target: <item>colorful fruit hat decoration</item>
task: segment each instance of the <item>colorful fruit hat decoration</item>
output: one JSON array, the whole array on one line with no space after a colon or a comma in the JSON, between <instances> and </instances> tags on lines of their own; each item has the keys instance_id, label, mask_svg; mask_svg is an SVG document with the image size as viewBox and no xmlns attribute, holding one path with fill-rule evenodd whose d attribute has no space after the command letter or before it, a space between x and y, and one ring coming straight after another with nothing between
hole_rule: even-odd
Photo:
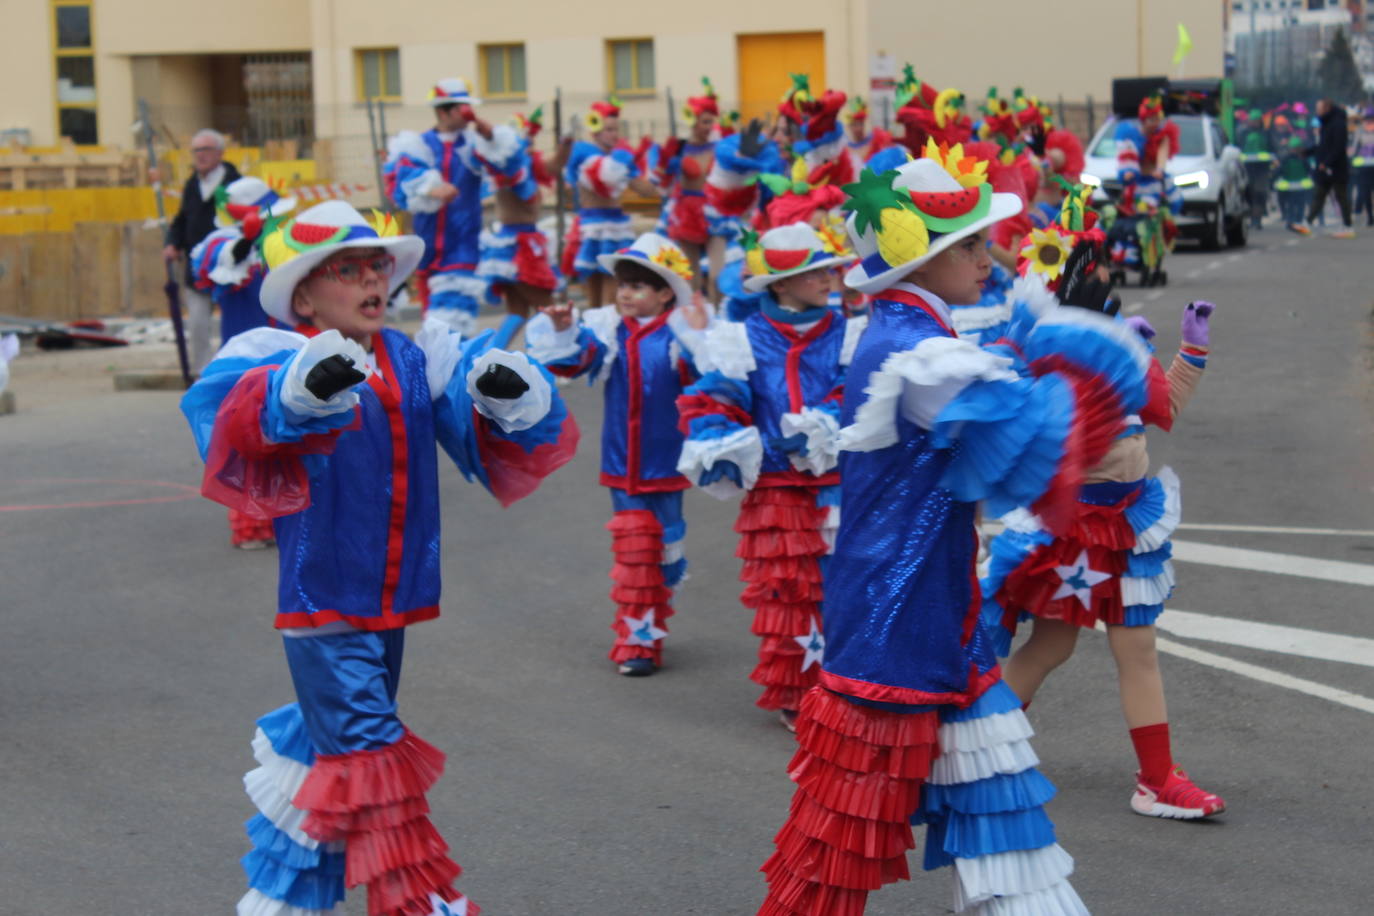
<instances>
[{"instance_id":1,"label":"colorful fruit hat decoration","mask_svg":"<svg viewBox=\"0 0 1374 916\"><path fill-rule=\"evenodd\" d=\"M800 125L805 121L808 112L815 101L810 89L808 74L789 74L792 84L788 91L782 96L777 108L779 114L795 124Z\"/></svg>"},{"instance_id":2,"label":"colorful fruit hat decoration","mask_svg":"<svg viewBox=\"0 0 1374 916\"><path fill-rule=\"evenodd\" d=\"M439 80L429 91L427 95L428 104L433 107L455 104L462 105L482 105L482 99L472 96L469 83L466 79L459 77L451 77Z\"/></svg>"},{"instance_id":3,"label":"colorful fruit hat decoration","mask_svg":"<svg viewBox=\"0 0 1374 916\"><path fill-rule=\"evenodd\" d=\"M916 78L909 63L904 70L904 78L897 95L897 120L907 128L906 144L914 151L923 148L927 139L950 144L967 142L972 136L972 121L961 112L965 102L963 92L953 88L938 90L932 85Z\"/></svg>"},{"instance_id":4,"label":"colorful fruit hat decoration","mask_svg":"<svg viewBox=\"0 0 1374 916\"><path fill-rule=\"evenodd\" d=\"M1051 290L1057 289L1069 256L1080 243L1087 242L1091 244L1097 257L1101 257L1107 239L1098 224L1098 215L1090 206L1093 189L1085 185L1071 183L1055 177L1056 181L1065 189L1066 194L1056 221L1042 229L1031 229L1018 255L1018 273L1037 273Z\"/></svg>"},{"instance_id":5,"label":"colorful fruit hat decoration","mask_svg":"<svg viewBox=\"0 0 1374 916\"><path fill-rule=\"evenodd\" d=\"M245 225L256 218L256 229L250 237L255 238L262 229L265 221L275 218L279 219L294 209L297 203L296 198L283 196L278 192L284 189L284 181L269 182L256 177L242 177L226 185L220 185L214 190L215 224L220 228Z\"/></svg>"},{"instance_id":6,"label":"colorful fruit hat decoration","mask_svg":"<svg viewBox=\"0 0 1374 916\"><path fill-rule=\"evenodd\" d=\"M527 116L517 113L514 117L512 126L526 139L528 152L532 165L532 173L536 183L542 186L552 186L556 181L556 177L549 171L547 163L542 152L534 146L533 141L542 130L543 109L541 105Z\"/></svg>"},{"instance_id":7,"label":"colorful fruit hat decoration","mask_svg":"<svg viewBox=\"0 0 1374 916\"><path fill-rule=\"evenodd\" d=\"M977 132L980 140L997 143L1002 149L1011 147L1017 142L1019 132L1015 115L1010 102L999 97L997 87L989 87L982 109L983 117Z\"/></svg>"},{"instance_id":8,"label":"colorful fruit hat decoration","mask_svg":"<svg viewBox=\"0 0 1374 916\"><path fill-rule=\"evenodd\" d=\"M864 293L874 294L892 285L960 239L1021 212L1024 203L1014 194L994 193L987 179L987 162L966 156L960 143L947 150L928 147L924 157L881 173L865 168L857 182L842 189L850 196L843 206L851 212L847 227L859 260L846 274L845 285Z\"/></svg>"},{"instance_id":9,"label":"colorful fruit hat decoration","mask_svg":"<svg viewBox=\"0 0 1374 916\"><path fill-rule=\"evenodd\" d=\"M866 123L869 117L869 107L865 99L861 96L855 95L851 101L844 115L844 120L853 123Z\"/></svg>"},{"instance_id":10,"label":"colorful fruit hat decoration","mask_svg":"<svg viewBox=\"0 0 1374 916\"><path fill-rule=\"evenodd\" d=\"M1051 108L1043 103L1035 96L1026 94L1020 86L1014 90L1011 106L1018 124L1022 130L1035 126L1043 127L1047 131L1053 128L1053 113Z\"/></svg>"},{"instance_id":11,"label":"colorful fruit hat decoration","mask_svg":"<svg viewBox=\"0 0 1374 916\"><path fill-rule=\"evenodd\" d=\"M598 262L603 269L613 273L616 264L622 261L631 261L647 268L662 277L673 291L678 306L692 301L693 295L691 286L692 268L688 258L676 244L665 236L651 232L642 235L630 246L613 253L598 256Z\"/></svg>"},{"instance_id":12,"label":"colorful fruit hat decoration","mask_svg":"<svg viewBox=\"0 0 1374 916\"><path fill-rule=\"evenodd\" d=\"M712 114L719 118L720 114L718 103L718 97L708 76L702 76L703 94L698 96L692 96L687 98L682 110L682 114L688 125L693 125L701 114Z\"/></svg>"},{"instance_id":13,"label":"colorful fruit hat decoration","mask_svg":"<svg viewBox=\"0 0 1374 916\"><path fill-rule=\"evenodd\" d=\"M1152 117L1164 117L1164 99L1161 93L1157 92L1141 100L1137 110L1138 119L1142 121Z\"/></svg>"},{"instance_id":14,"label":"colorful fruit hat decoration","mask_svg":"<svg viewBox=\"0 0 1374 916\"><path fill-rule=\"evenodd\" d=\"M533 140L542 130L543 126L542 122L543 110L541 105L528 115L517 113L514 117L514 126L518 132L528 140Z\"/></svg>"},{"instance_id":15,"label":"colorful fruit hat decoration","mask_svg":"<svg viewBox=\"0 0 1374 916\"><path fill-rule=\"evenodd\" d=\"M604 101L593 102L590 111L584 115L583 122L586 129L593 134L600 132L603 128L606 119L614 117L618 118L621 114L621 103L617 96L613 94Z\"/></svg>"},{"instance_id":16,"label":"colorful fruit hat decoration","mask_svg":"<svg viewBox=\"0 0 1374 916\"><path fill-rule=\"evenodd\" d=\"M831 180L835 167L835 162L827 162L809 170L803 157L799 156L794 159L789 177L765 172L757 176L757 181L765 185L775 196L766 206L765 213L769 225L778 226L809 220L816 210L830 210L841 206L845 199L845 192Z\"/></svg>"},{"instance_id":17,"label":"colorful fruit hat decoration","mask_svg":"<svg viewBox=\"0 0 1374 916\"><path fill-rule=\"evenodd\" d=\"M762 292L777 280L815 270L832 267L846 263L849 258L828 251L822 238L808 222L797 222L771 229L759 237L750 235L751 248L746 248L746 264L752 273L742 284L748 292Z\"/></svg>"},{"instance_id":18,"label":"colorful fruit hat decoration","mask_svg":"<svg viewBox=\"0 0 1374 916\"><path fill-rule=\"evenodd\" d=\"M721 114L719 122L719 128L722 138L730 136L738 132L742 117L741 113L737 110L729 110Z\"/></svg>"},{"instance_id":19,"label":"colorful fruit hat decoration","mask_svg":"<svg viewBox=\"0 0 1374 916\"><path fill-rule=\"evenodd\" d=\"M395 257L396 263L389 292L394 293L417 267L424 253L424 241L417 236L399 234L398 225L391 216L374 210L371 222L349 204L337 199L315 205L283 223L262 240L262 253L269 270L260 292L260 303L268 315L287 327L294 327L301 322L293 313L291 302L296 286L322 262L336 252L347 249L382 248Z\"/></svg>"}]
</instances>

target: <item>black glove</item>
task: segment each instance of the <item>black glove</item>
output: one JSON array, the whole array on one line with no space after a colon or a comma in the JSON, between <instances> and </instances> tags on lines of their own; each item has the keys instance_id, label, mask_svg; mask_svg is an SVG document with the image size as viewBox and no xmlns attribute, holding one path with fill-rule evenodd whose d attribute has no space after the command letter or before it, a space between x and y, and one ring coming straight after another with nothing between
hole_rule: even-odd
<instances>
[{"instance_id":1,"label":"black glove","mask_svg":"<svg viewBox=\"0 0 1374 916\"><path fill-rule=\"evenodd\" d=\"M311 394L322 401L327 401L336 394L365 380L366 374L356 369L353 360L341 354L335 354L322 360L311 369L306 378L304 384Z\"/></svg>"},{"instance_id":2,"label":"black glove","mask_svg":"<svg viewBox=\"0 0 1374 916\"><path fill-rule=\"evenodd\" d=\"M476 381L475 386L479 393L490 398L510 400L518 398L529 390L529 386L519 374L504 365L492 363Z\"/></svg>"},{"instance_id":3,"label":"black glove","mask_svg":"<svg viewBox=\"0 0 1374 916\"><path fill-rule=\"evenodd\" d=\"M1029 135L1027 139L1027 145L1037 157L1043 159L1045 155L1047 135L1043 124L1035 124L1029 128Z\"/></svg>"},{"instance_id":4,"label":"black glove","mask_svg":"<svg viewBox=\"0 0 1374 916\"><path fill-rule=\"evenodd\" d=\"M739 150L741 156L747 158L755 158L763 149L766 143L762 138L763 123L756 118L751 120L741 136Z\"/></svg>"},{"instance_id":5,"label":"black glove","mask_svg":"<svg viewBox=\"0 0 1374 916\"><path fill-rule=\"evenodd\" d=\"M231 250L232 258L236 264L241 263L249 256L253 246L253 240L245 237L236 241Z\"/></svg>"},{"instance_id":6,"label":"black glove","mask_svg":"<svg viewBox=\"0 0 1374 916\"><path fill-rule=\"evenodd\" d=\"M1116 314L1121 304L1112 294L1112 283L1102 281L1097 277L1098 255L1093 244L1085 241L1078 244L1066 261L1061 281L1056 294L1060 302L1065 305L1078 307L1112 316Z\"/></svg>"}]
</instances>

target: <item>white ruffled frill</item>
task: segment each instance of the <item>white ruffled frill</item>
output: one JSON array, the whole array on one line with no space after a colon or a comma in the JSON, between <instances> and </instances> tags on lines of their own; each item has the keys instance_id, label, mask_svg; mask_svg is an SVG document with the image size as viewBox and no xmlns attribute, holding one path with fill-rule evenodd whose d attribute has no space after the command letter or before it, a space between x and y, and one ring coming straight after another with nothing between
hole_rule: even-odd
<instances>
[{"instance_id":1,"label":"white ruffled frill","mask_svg":"<svg viewBox=\"0 0 1374 916\"><path fill-rule=\"evenodd\" d=\"M1062 880L1044 889L1024 894L991 898L977 905L974 909L966 911L974 916L1090 916L1089 911L1067 880Z\"/></svg>"},{"instance_id":2,"label":"white ruffled frill","mask_svg":"<svg viewBox=\"0 0 1374 916\"><path fill-rule=\"evenodd\" d=\"M243 778L245 789L256 808L294 842L308 849L317 849L320 843L302 830L301 826L308 812L293 806L291 802L309 772L309 767L276 753L264 732L259 727L253 740L253 753L260 766L247 772Z\"/></svg>"},{"instance_id":3,"label":"white ruffled frill","mask_svg":"<svg viewBox=\"0 0 1374 916\"><path fill-rule=\"evenodd\" d=\"M953 309L951 315L951 324L959 335L963 337L1007 321L1013 311L1009 301L993 305L981 306L971 306Z\"/></svg>"},{"instance_id":4,"label":"white ruffled frill","mask_svg":"<svg viewBox=\"0 0 1374 916\"><path fill-rule=\"evenodd\" d=\"M255 249L251 249L248 255L241 261L235 262L233 255L234 244L243 236L236 233L236 239L227 242L219 248L214 265L208 273L209 280L218 285L235 287L243 285L251 278L253 269L262 263Z\"/></svg>"},{"instance_id":5,"label":"white ruffled frill","mask_svg":"<svg viewBox=\"0 0 1374 916\"><path fill-rule=\"evenodd\" d=\"M624 320L613 304L585 310L581 316L581 323L592 332L605 349L600 369L592 381L597 381L606 377L619 352L617 330Z\"/></svg>"},{"instance_id":6,"label":"white ruffled frill","mask_svg":"<svg viewBox=\"0 0 1374 916\"><path fill-rule=\"evenodd\" d=\"M801 434L806 437L806 454L794 452L789 455L790 462L796 470L820 476L835 468L838 462L840 428L837 419L827 411L811 407L804 407L800 413L784 413L780 419L780 428L783 438Z\"/></svg>"},{"instance_id":7,"label":"white ruffled frill","mask_svg":"<svg viewBox=\"0 0 1374 916\"><path fill-rule=\"evenodd\" d=\"M430 313L426 317L414 340L424 353L426 360L426 379L432 400L438 400L445 392L461 357L461 336L445 321Z\"/></svg>"},{"instance_id":8,"label":"white ruffled frill","mask_svg":"<svg viewBox=\"0 0 1374 916\"><path fill-rule=\"evenodd\" d=\"M533 359L545 365L578 357L582 349L579 343L580 329L575 322L562 331L556 330L551 319L542 312L535 315L525 326L526 350Z\"/></svg>"},{"instance_id":9,"label":"white ruffled frill","mask_svg":"<svg viewBox=\"0 0 1374 916\"><path fill-rule=\"evenodd\" d=\"M1058 843L1031 850L1015 850L973 858L956 858L955 911L961 912L997 897L1008 897L1016 895L1033 895L1061 884L1068 886L1066 880L1073 872L1074 860ZM974 912L1023 912L1001 910L991 911L978 910Z\"/></svg>"},{"instance_id":10,"label":"white ruffled frill","mask_svg":"<svg viewBox=\"0 0 1374 916\"><path fill-rule=\"evenodd\" d=\"M387 147L387 165L392 164L403 156L413 161L432 168L436 166L433 151L424 140L421 134L414 131L402 130L388 140Z\"/></svg>"},{"instance_id":11,"label":"white ruffled frill","mask_svg":"<svg viewBox=\"0 0 1374 916\"><path fill-rule=\"evenodd\" d=\"M763 457L762 441L757 428L752 426L739 429L719 438L699 440L690 438L685 441L676 470L692 481L699 480L702 472L711 469L717 461L732 461L740 470L743 489L752 489L757 482ZM724 501L741 493L741 488L728 479L722 479L702 487L711 495Z\"/></svg>"},{"instance_id":12,"label":"white ruffled frill","mask_svg":"<svg viewBox=\"0 0 1374 916\"><path fill-rule=\"evenodd\" d=\"M303 334L281 328L267 327L256 327L229 338L215 355L213 359L238 358L259 361L276 353L287 350L298 350L305 346L309 339Z\"/></svg>"},{"instance_id":13,"label":"white ruffled frill","mask_svg":"<svg viewBox=\"0 0 1374 916\"><path fill-rule=\"evenodd\" d=\"M1034 733L1021 710L1007 712L969 721L943 723L940 727L941 755L933 762L928 782L934 785L951 785L987 779L997 775L1019 773L1039 764L1038 758L1027 739Z\"/></svg>"},{"instance_id":14,"label":"white ruffled frill","mask_svg":"<svg viewBox=\"0 0 1374 916\"><path fill-rule=\"evenodd\" d=\"M522 142L518 133L509 125L499 124L492 126L492 136L489 140L474 128L470 127L465 132L465 137L479 156L494 168L504 171L513 159L521 152Z\"/></svg>"},{"instance_id":15,"label":"white ruffled frill","mask_svg":"<svg viewBox=\"0 0 1374 916\"><path fill-rule=\"evenodd\" d=\"M596 221L583 218L579 224L578 232L582 240L592 240L603 243L622 242L628 245L636 238L632 223L628 220L611 219Z\"/></svg>"},{"instance_id":16,"label":"white ruffled frill","mask_svg":"<svg viewBox=\"0 0 1374 916\"><path fill-rule=\"evenodd\" d=\"M431 168L409 179L399 182L399 186L405 197L408 211L412 213L435 213L443 207L443 203L431 194L445 179L436 169Z\"/></svg>"},{"instance_id":17,"label":"white ruffled frill","mask_svg":"<svg viewBox=\"0 0 1374 916\"><path fill-rule=\"evenodd\" d=\"M713 187L728 191L735 190L745 186L758 173L754 170L742 172L726 168L718 159L713 162L707 176L706 183Z\"/></svg>"},{"instance_id":18,"label":"white ruffled frill","mask_svg":"<svg viewBox=\"0 0 1374 916\"><path fill-rule=\"evenodd\" d=\"M693 363L697 363L706 345L706 335L711 325L703 330L692 328L686 318L685 314L681 308L673 308L668 315L667 324L675 339L675 345L686 351ZM708 303L706 304L708 319L713 318L714 308ZM670 353L673 362L676 363L677 353Z\"/></svg>"},{"instance_id":19,"label":"white ruffled frill","mask_svg":"<svg viewBox=\"0 0 1374 916\"><path fill-rule=\"evenodd\" d=\"M1010 359L981 349L970 342L950 337L932 337L921 341L914 349L891 353L877 370L871 373L865 390L866 400L859 406L852 424L840 431L840 450L871 451L891 446L899 440L896 424L899 409L905 418L928 429L942 408L973 381L1015 381L1018 377Z\"/></svg>"},{"instance_id":20,"label":"white ruffled frill","mask_svg":"<svg viewBox=\"0 0 1374 916\"><path fill-rule=\"evenodd\" d=\"M236 916L345 916L342 905L326 910L307 909L293 906L285 901L271 898L256 889L252 888L239 900L236 909Z\"/></svg>"},{"instance_id":21,"label":"white ruffled frill","mask_svg":"<svg viewBox=\"0 0 1374 916\"><path fill-rule=\"evenodd\" d=\"M757 368L746 327L742 322L716 321L705 332L704 346L697 367L703 372L716 371L729 378L741 381L747 380L749 373Z\"/></svg>"},{"instance_id":22,"label":"white ruffled frill","mask_svg":"<svg viewBox=\"0 0 1374 916\"><path fill-rule=\"evenodd\" d=\"M1149 527L1138 533L1133 553L1138 554L1148 553L1158 549L1168 540L1181 522L1181 483L1176 473L1168 465L1160 469L1156 476L1165 493L1165 507L1163 515Z\"/></svg>"},{"instance_id":23,"label":"white ruffled frill","mask_svg":"<svg viewBox=\"0 0 1374 916\"><path fill-rule=\"evenodd\" d=\"M481 301L486 292L487 288L487 282L470 273L458 271L441 271L430 275L428 285L432 298L434 294L445 292L456 292Z\"/></svg>"},{"instance_id":24,"label":"white ruffled frill","mask_svg":"<svg viewBox=\"0 0 1374 916\"><path fill-rule=\"evenodd\" d=\"M493 348L482 354L476 361L466 378L467 390L478 412L497 423L504 432L510 433L529 429L545 418L552 404L553 390L547 379L524 353L502 350ZM517 398L509 399L487 397L477 389L476 382L491 365L501 365L516 373L530 387Z\"/></svg>"},{"instance_id":25,"label":"white ruffled frill","mask_svg":"<svg viewBox=\"0 0 1374 916\"><path fill-rule=\"evenodd\" d=\"M312 369L322 361L336 355L341 355L351 360L354 368L366 376L371 374L367 353L356 341L344 337L339 331L332 329L310 338L285 367L286 374L280 390L280 401L288 416L303 417L326 417L352 410L359 403L359 396L352 387L339 391L326 400L319 399L306 388L305 381Z\"/></svg>"},{"instance_id":26,"label":"white ruffled frill","mask_svg":"<svg viewBox=\"0 0 1374 916\"><path fill-rule=\"evenodd\" d=\"M594 193L600 193L592 179L594 175L609 193L608 197L617 198L627 189L631 177L629 164L609 153L589 157L579 170L579 184L584 188Z\"/></svg>"},{"instance_id":27,"label":"white ruffled frill","mask_svg":"<svg viewBox=\"0 0 1374 916\"><path fill-rule=\"evenodd\" d=\"M861 315L847 319L846 327L839 360L839 366L850 366L861 335L867 327L869 322L869 315Z\"/></svg>"}]
</instances>

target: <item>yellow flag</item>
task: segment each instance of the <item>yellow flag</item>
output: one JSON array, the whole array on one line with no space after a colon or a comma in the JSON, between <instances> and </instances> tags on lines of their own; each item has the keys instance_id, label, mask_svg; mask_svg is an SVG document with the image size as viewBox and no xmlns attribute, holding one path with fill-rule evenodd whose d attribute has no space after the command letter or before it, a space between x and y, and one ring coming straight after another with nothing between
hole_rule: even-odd
<instances>
[{"instance_id":1,"label":"yellow flag","mask_svg":"<svg viewBox=\"0 0 1374 916\"><path fill-rule=\"evenodd\" d=\"M1174 66L1180 65L1184 59L1193 50L1193 43L1189 31L1183 23L1179 22L1177 26L1178 38L1172 61Z\"/></svg>"}]
</instances>

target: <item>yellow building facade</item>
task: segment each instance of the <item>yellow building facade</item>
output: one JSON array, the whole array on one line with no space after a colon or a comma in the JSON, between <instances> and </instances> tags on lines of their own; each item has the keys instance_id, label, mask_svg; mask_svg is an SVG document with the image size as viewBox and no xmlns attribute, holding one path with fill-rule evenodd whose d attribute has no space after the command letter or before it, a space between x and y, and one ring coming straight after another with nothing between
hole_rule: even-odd
<instances>
[{"instance_id":1,"label":"yellow building facade","mask_svg":"<svg viewBox=\"0 0 1374 916\"><path fill-rule=\"evenodd\" d=\"M1041 11L1012 0L753 0L699 0L691 4L628 4L603 0L240 0L225 4L178 0L7 0L6 28L0 35L0 77L9 88L0 104L0 134L43 146L65 134L80 142L132 148L137 98L147 98L164 141L181 142L198 127L212 126L254 145L270 140L329 139L337 179L367 181L375 171L366 97L385 101L386 130L425 127L429 120L424 101L429 86L441 76L465 75L488 101L483 114L498 120L543 104L547 126L555 93L561 89L566 123L592 100L615 90L624 104L630 134L665 131L669 90L679 103L709 74L725 106L750 114L765 111L789 84L788 73L809 72L820 83L867 96L875 68L910 61L921 78L980 98L988 86L1024 87L1048 100L1108 99L1112 77L1177 72L1171 63L1180 22L1190 31L1195 48L1185 63L1188 76L1218 75L1223 67L1223 4L1178 0L1060 0Z\"/></svg>"}]
</instances>

